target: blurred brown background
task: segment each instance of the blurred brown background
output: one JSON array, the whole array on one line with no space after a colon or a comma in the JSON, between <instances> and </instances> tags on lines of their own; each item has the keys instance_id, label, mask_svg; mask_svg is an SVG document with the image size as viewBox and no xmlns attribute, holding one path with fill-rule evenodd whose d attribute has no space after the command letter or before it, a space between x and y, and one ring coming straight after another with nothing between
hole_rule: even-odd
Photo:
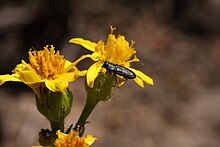
<instances>
[{"instance_id":1,"label":"blurred brown background","mask_svg":"<svg viewBox=\"0 0 220 147\"><path fill-rule=\"evenodd\" d=\"M115 34L125 35L127 40L134 40L137 53L143 64L134 64L132 65L155 79L155 86L147 86L143 89L130 80L120 89L115 89L114 96L111 101L100 103L89 118L86 134L91 134L99 138L93 146L100 147L214 147L220 146L220 79L219 75L220 71L220 2L216 0L138 0L86 0L37 0L0 0L0 74L10 73L13 68L23 59L28 60L27 51L32 47L38 49L48 44L52 44L63 53L68 60L74 60L88 51L67 41L74 37L82 37L96 42L101 39L106 40L107 35L110 31L109 26L117 27ZM33 93L28 87L21 83L9 82L0 87L0 146L7 147L26 147L38 144L37 140L40 129L49 127L46 119L37 111ZM72 111L66 121L67 126L76 123L85 101L84 79L80 78L70 85L74 96L74 103ZM78 65L80 69L87 68L91 62L83 62Z\"/></svg>"}]
</instances>

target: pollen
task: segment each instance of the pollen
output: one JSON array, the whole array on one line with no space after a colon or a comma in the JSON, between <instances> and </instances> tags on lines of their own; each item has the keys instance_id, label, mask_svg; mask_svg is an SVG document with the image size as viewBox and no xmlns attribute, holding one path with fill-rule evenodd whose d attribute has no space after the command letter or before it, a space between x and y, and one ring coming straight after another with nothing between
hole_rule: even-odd
<instances>
[{"instance_id":1,"label":"pollen","mask_svg":"<svg viewBox=\"0 0 220 147\"><path fill-rule=\"evenodd\" d=\"M48 46L44 47L44 50L38 51L29 51L29 61L31 66L41 78L46 79L52 79L53 77L53 76L64 73L65 71L65 70L64 66L66 61L63 56L60 55L60 51L54 51L55 47L51 46L46 45Z\"/></svg>"}]
</instances>

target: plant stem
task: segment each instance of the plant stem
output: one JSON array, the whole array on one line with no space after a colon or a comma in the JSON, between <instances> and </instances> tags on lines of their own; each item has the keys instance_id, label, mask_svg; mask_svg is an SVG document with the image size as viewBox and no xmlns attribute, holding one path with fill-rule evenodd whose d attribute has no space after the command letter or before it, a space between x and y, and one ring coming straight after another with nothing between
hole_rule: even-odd
<instances>
[{"instance_id":1,"label":"plant stem","mask_svg":"<svg viewBox=\"0 0 220 147\"><path fill-rule=\"evenodd\" d=\"M50 121L52 132L56 133L57 130L60 130L62 133L64 130L64 118L63 120L57 121Z\"/></svg>"},{"instance_id":2,"label":"plant stem","mask_svg":"<svg viewBox=\"0 0 220 147\"><path fill-rule=\"evenodd\" d=\"M89 116L99 101L98 101L92 97L88 96L87 99L86 103L82 112L79 119L74 128L74 130L78 131L79 132L79 136L82 136L84 132L85 126L85 124Z\"/></svg>"}]
</instances>

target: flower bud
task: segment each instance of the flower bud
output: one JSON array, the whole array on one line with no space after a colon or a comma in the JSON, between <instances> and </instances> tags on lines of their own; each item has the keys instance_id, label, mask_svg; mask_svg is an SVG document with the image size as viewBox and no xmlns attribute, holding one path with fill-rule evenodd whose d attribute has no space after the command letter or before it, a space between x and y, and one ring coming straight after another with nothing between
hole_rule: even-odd
<instances>
[{"instance_id":1,"label":"flower bud","mask_svg":"<svg viewBox=\"0 0 220 147\"><path fill-rule=\"evenodd\" d=\"M79 119L74 128L75 131L79 132L79 136L82 136L84 132L87 119L95 107L98 103L98 102L103 101L109 100L112 96L113 92L113 88L115 87L116 82L116 78L114 75L107 73L105 74L101 74L96 78L93 89L92 87L91 89L87 84L87 82L85 82L85 86L87 93L87 98L86 103Z\"/></svg>"},{"instance_id":2,"label":"flower bud","mask_svg":"<svg viewBox=\"0 0 220 147\"><path fill-rule=\"evenodd\" d=\"M36 97L36 101L37 107L39 112L43 115L50 121L51 127L53 132L55 132L58 130L59 130L63 131L64 127L64 120L65 118L69 113L71 109L72 105L72 99L73 101L71 90L70 92L67 88L64 92L53 92L48 89L45 87L43 87L40 91L38 95L34 96Z\"/></svg>"},{"instance_id":3,"label":"flower bud","mask_svg":"<svg viewBox=\"0 0 220 147\"><path fill-rule=\"evenodd\" d=\"M86 86L85 87L87 92L88 98L91 98L97 101L103 101L108 100L112 97L113 91L114 86L115 88L116 83L116 79L115 75L108 73L104 74L101 74L97 77L95 81L94 86L95 87L91 88L86 84L85 84Z\"/></svg>"}]
</instances>

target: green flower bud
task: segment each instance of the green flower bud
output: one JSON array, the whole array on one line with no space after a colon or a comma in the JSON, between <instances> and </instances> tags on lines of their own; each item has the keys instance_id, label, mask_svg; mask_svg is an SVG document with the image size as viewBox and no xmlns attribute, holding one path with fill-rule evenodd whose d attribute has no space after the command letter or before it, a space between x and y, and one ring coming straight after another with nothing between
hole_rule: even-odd
<instances>
[{"instance_id":1,"label":"green flower bud","mask_svg":"<svg viewBox=\"0 0 220 147\"><path fill-rule=\"evenodd\" d=\"M63 131L64 127L64 120L65 118L69 113L71 109L72 105L72 99L73 101L71 90L70 92L67 88L64 92L53 92L48 89L45 87L41 89L40 93L40 97L36 95L36 97L35 95L37 107L39 112L43 115L50 121L51 127L53 132L55 132L58 130L59 130Z\"/></svg>"},{"instance_id":2,"label":"green flower bud","mask_svg":"<svg viewBox=\"0 0 220 147\"><path fill-rule=\"evenodd\" d=\"M98 103L98 102L103 101L109 100L112 97L113 93L113 88L115 87L116 83L116 79L115 75L107 73L105 74L101 74L96 78L93 89L92 87L91 89L86 83L85 86L87 93L87 100L82 113L77 123L74 128L74 130L78 131L80 136L82 136L84 132L85 128L85 124L87 120L87 119L95 107Z\"/></svg>"},{"instance_id":3,"label":"green flower bud","mask_svg":"<svg viewBox=\"0 0 220 147\"><path fill-rule=\"evenodd\" d=\"M116 83L116 79L115 75L108 73L105 74L101 74L97 77L95 81L94 86L93 88L90 88L86 83L85 86L87 92L88 98L89 96L91 100L92 99L96 101L103 101L108 100L112 97L113 93L113 88L115 87Z\"/></svg>"}]
</instances>

